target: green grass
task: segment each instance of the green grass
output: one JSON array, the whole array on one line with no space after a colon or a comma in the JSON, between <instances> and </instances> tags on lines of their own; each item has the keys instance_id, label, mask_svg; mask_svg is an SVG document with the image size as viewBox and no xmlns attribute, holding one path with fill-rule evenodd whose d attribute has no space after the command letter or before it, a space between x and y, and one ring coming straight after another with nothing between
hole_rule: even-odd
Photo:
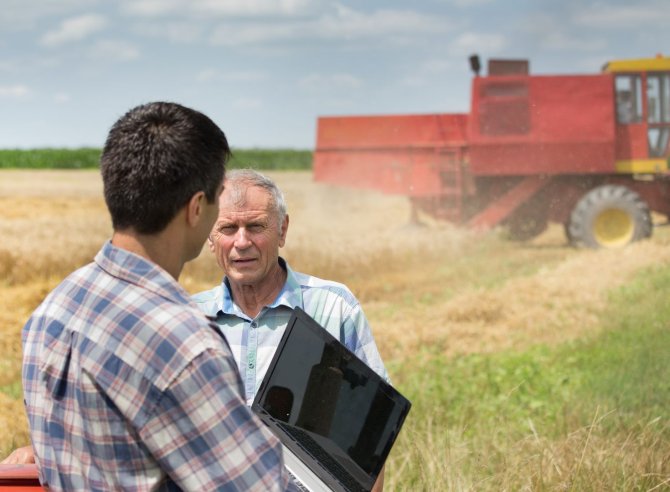
<instances>
[{"instance_id":1,"label":"green grass","mask_svg":"<svg viewBox=\"0 0 670 492\"><path fill-rule=\"evenodd\" d=\"M89 169L98 168L101 149L95 148L62 149L54 148L44 148L42 149L21 150L15 149L0 149L0 169L20 168L33 169ZM230 168L251 167L260 170L310 170L312 163L312 150L282 149L233 149L233 157L230 163Z\"/></svg>"},{"instance_id":2,"label":"green grass","mask_svg":"<svg viewBox=\"0 0 670 492\"><path fill-rule=\"evenodd\" d=\"M0 392L13 399L18 400L23 398L22 382L19 377L17 380L10 384L0 386Z\"/></svg>"},{"instance_id":3,"label":"green grass","mask_svg":"<svg viewBox=\"0 0 670 492\"><path fill-rule=\"evenodd\" d=\"M101 149L95 148L62 149L54 148L43 148L41 149L24 150L12 149L0 149L0 168L4 169L15 168L40 169L81 169L98 168Z\"/></svg>"},{"instance_id":4,"label":"green grass","mask_svg":"<svg viewBox=\"0 0 670 492\"><path fill-rule=\"evenodd\" d=\"M670 266L662 266L652 271L647 271L625 287L612 293L600 335L552 348L537 346L523 352L465 356L449 359L428 349L413 361L390 367L395 383L414 404L408 421L394 452L389 472L402 471L401 475L389 477L394 490L643 490L670 485L670 310L667 296L670 291ZM426 455L422 447L430 442L431 455ZM403 463L418 463L422 466L404 466Z\"/></svg>"},{"instance_id":5,"label":"green grass","mask_svg":"<svg viewBox=\"0 0 670 492\"><path fill-rule=\"evenodd\" d=\"M312 150L277 149L273 150L265 149L233 149L233 157L230 164L230 168L252 168L258 170L310 170L312 166Z\"/></svg>"}]
</instances>

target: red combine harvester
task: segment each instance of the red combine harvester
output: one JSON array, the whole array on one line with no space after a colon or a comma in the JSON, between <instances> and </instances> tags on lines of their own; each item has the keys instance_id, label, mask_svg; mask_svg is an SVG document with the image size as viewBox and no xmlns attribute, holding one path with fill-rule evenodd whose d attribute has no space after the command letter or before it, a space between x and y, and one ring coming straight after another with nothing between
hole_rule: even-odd
<instances>
[{"instance_id":1,"label":"red combine harvester","mask_svg":"<svg viewBox=\"0 0 670 492\"><path fill-rule=\"evenodd\" d=\"M315 181L371 189L410 197L414 219L418 211L462 225L484 229L500 225L506 226L512 239L529 240L544 231L550 221L563 224L570 243L576 246L616 248L652 235L651 211L670 216L670 174L668 168L670 125L670 58L660 56L650 59L620 60L607 63L599 75L530 75L527 60L488 60L488 75L479 77L480 61L476 55L469 59L474 73L470 114L443 114L319 117L313 167Z\"/></svg>"}]
</instances>

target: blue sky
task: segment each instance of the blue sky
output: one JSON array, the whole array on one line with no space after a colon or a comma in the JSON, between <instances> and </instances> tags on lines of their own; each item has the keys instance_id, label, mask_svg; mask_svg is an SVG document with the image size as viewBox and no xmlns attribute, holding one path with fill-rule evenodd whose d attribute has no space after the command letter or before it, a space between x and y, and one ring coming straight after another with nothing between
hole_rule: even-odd
<instances>
[{"instance_id":1,"label":"blue sky","mask_svg":"<svg viewBox=\"0 0 670 492\"><path fill-rule=\"evenodd\" d=\"M471 75L467 59L473 52L487 58L528 58L532 73L597 73L608 59L670 56L670 5L667 0L345 0L336 2L303 0L2 0L0 15L0 148L16 148L101 146L112 123L131 106L154 100L173 100L205 112L222 127L234 148L313 148L318 115L456 112L468 111Z\"/></svg>"}]
</instances>

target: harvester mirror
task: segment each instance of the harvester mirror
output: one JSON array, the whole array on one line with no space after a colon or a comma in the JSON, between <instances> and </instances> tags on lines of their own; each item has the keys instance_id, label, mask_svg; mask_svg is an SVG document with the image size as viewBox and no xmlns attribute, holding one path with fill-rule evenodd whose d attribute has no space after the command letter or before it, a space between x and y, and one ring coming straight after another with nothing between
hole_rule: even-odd
<instances>
[{"instance_id":1,"label":"harvester mirror","mask_svg":"<svg viewBox=\"0 0 670 492\"><path fill-rule=\"evenodd\" d=\"M469 57L470 66L472 70L476 76L479 76L481 68L481 65L480 60L478 55L474 54Z\"/></svg>"}]
</instances>

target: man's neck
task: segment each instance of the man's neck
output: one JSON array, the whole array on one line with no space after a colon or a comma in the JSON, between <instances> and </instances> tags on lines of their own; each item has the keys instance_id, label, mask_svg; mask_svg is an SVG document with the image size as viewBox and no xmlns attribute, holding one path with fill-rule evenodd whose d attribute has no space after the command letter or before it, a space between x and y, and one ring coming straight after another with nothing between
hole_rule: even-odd
<instances>
[{"instance_id":1,"label":"man's neck","mask_svg":"<svg viewBox=\"0 0 670 492\"><path fill-rule=\"evenodd\" d=\"M177 281L184 264L180 251L171 239L171 235L163 232L154 235L140 234L132 230L124 230L122 231L114 231L111 242L115 246L138 255L156 264L165 270Z\"/></svg>"},{"instance_id":2,"label":"man's neck","mask_svg":"<svg viewBox=\"0 0 670 492\"><path fill-rule=\"evenodd\" d=\"M251 318L255 318L260 312L263 307L273 302L281 291L286 281L287 276L287 272L277 263L275 268L257 285L251 284L238 284L231 281L230 285L232 296L235 302L245 314Z\"/></svg>"}]
</instances>

